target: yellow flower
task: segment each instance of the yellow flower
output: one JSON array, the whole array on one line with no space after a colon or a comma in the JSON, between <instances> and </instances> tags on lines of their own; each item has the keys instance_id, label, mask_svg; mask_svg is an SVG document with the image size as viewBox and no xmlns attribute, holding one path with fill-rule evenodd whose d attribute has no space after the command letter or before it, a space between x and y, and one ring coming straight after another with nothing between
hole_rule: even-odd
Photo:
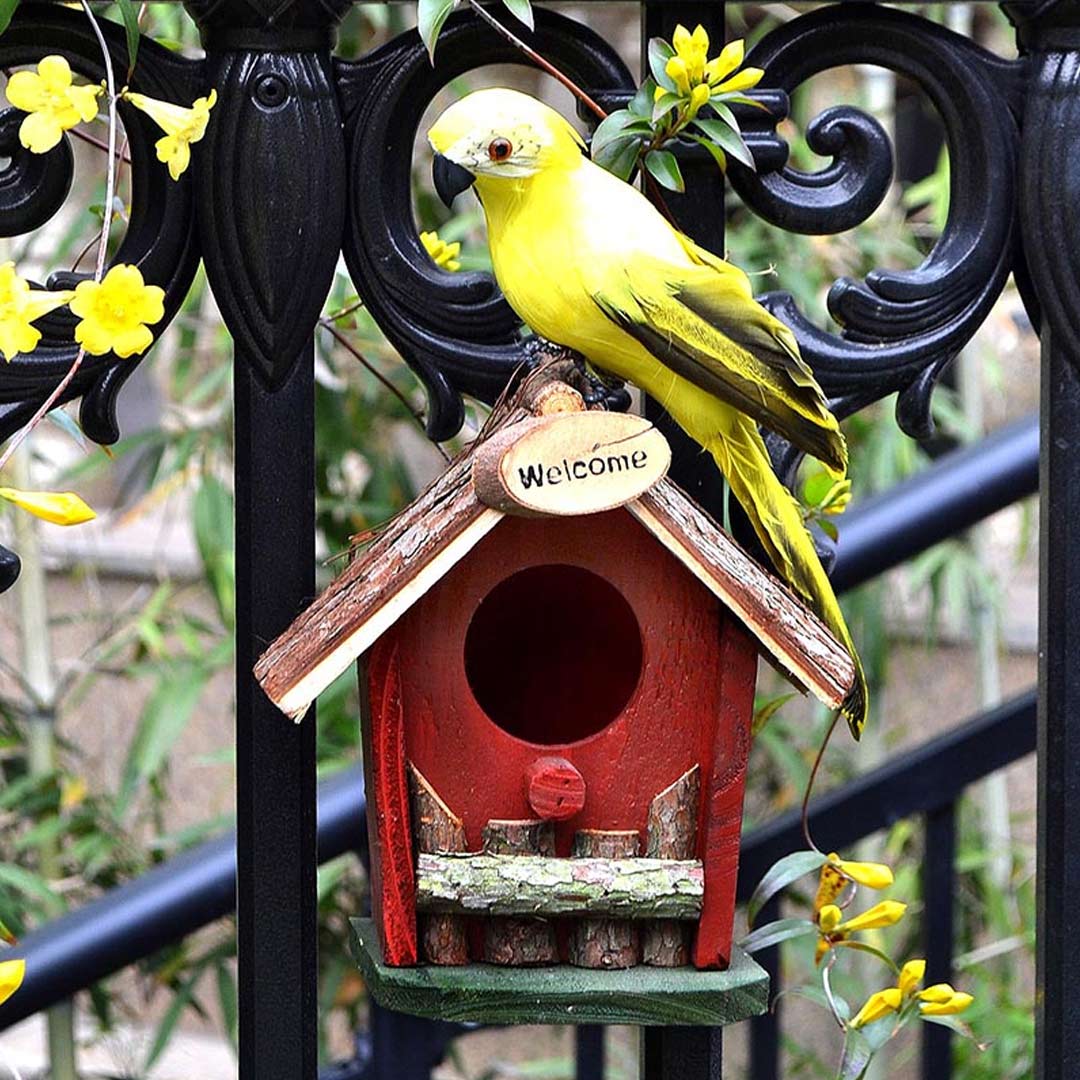
<instances>
[{"instance_id":1,"label":"yellow flower","mask_svg":"<svg viewBox=\"0 0 1080 1080\"><path fill-rule=\"evenodd\" d=\"M695 116L701 108L709 102L710 98L710 91L708 86L704 84L699 84L693 87L690 97L689 114L691 117Z\"/></svg>"},{"instance_id":2,"label":"yellow flower","mask_svg":"<svg viewBox=\"0 0 1080 1080\"><path fill-rule=\"evenodd\" d=\"M208 96L197 98L190 108L180 106L136 93L124 91L123 98L148 115L167 134L155 144L158 160L167 164L172 178L177 181L190 164L190 146L203 138L208 124L210 111L217 99L216 90L212 90Z\"/></svg>"},{"instance_id":3,"label":"yellow flower","mask_svg":"<svg viewBox=\"0 0 1080 1080\"><path fill-rule=\"evenodd\" d=\"M892 1012L898 1012L903 1005L911 999L925 974L926 961L922 958L906 962L900 972L896 986L874 993L851 1022L852 1027L857 1028L873 1022ZM953 994L952 988L945 986L950 998ZM920 1000L931 991L925 991L919 995Z\"/></svg>"},{"instance_id":4,"label":"yellow flower","mask_svg":"<svg viewBox=\"0 0 1080 1080\"><path fill-rule=\"evenodd\" d=\"M8 362L17 354L32 352L40 340L41 332L32 325L33 321L69 302L74 295L72 291L52 292L34 289L17 273L13 261L0 264L0 352Z\"/></svg>"},{"instance_id":5,"label":"yellow flower","mask_svg":"<svg viewBox=\"0 0 1080 1080\"><path fill-rule=\"evenodd\" d=\"M709 44L708 34L700 23L692 34L680 23L675 29L672 42L676 55L685 62L691 86L702 82Z\"/></svg>"},{"instance_id":6,"label":"yellow flower","mask_svg":"<svg viewBox=\"0 0 1080 1080\"><path fill-rule=\"evenodd\" d=\"M923 1015L932 1016L942 1016L955 1015L967 1009L974 1000L973 996L967 993L954 990L948 983L934 985L919 993L920 1011Z\"/></svg>"},{"instance_id":7,"label":"yellow flower","mask_svg":"<svg viewBox=\"0 0 1080 1080\"><path fill-rule=\"evenodd\" d=\"M713 92L718 94L744 91L755 87L760 81L764 74L763 68L749 67L740 71L729 79L712 86Z\"/></svg>"},{"instance_id":8,"label":"yellow flower","mask_svg":"<svg viewBox=\"0 0 1080 1080\"><path fill-rule=\"evenodd\" d=\"M901 970L897 985L905 997L910 996L925 977L926 959L917 959L906 962Z\"/></svg>"},{"instance_id":9,"label":"yellow flower","mask_svg":"<svg viewBox=\"0 0 1080 1080\"><path fill-rule=\"evenodd\" d=\"M819 911L827 904L831 904L851 882L877 890L893 884L893 875L891 869L883 864L858 862L843 860L834 852L827 856L827 862L822 866L817 894L815 898L814 910Z\"/></svg>"},{"instance_id":10,"label":"yellow flower","mask_svg":"<svg viewBox=\"0 0 1080 1080\"><path fill-rule=\"evenodd\" d=\"M851 1027L858 1028L876 1021L893 1012L898 1011L902 1001L902 992L897 988L889 988L872 994L851 1022Z\"/></svg>"},{"instance_id":11,"label":"yellow flower","mask_svg":"<svg viewBox=\"0 0 1080 1080\"><path fill-rule=\"evenodd\" d=\"M739 68L743 62L745 51L745 45L741 38L726 44L719 55L706 64L704 74L708 82L713 85L719 84L730 74Z\"/></svg>"},{"instance_id":12,"label":"yellow flower","mask_svg":"<svg viewBox=\"0 0 1080 1080\"><path fill-rule=\"evenodd\" d=\"M64 132L83 122L92 121L98 114L97 98L103 93L103 87L90 85L74 86L72 80L72 72L67 60L60 55L49 55L38 63L36 72L20 71L11 75L6 88L6 99L16 108L28 113L20 125L19 134L21 145L35 153L46 153L58 144Z\"/></svg>"},{"instance_id":13,"label":"yellow flower","mask_svg":"<svg viewBox=\"0 0 1080 1080\"><path fill-rule=\"evenodd\" d=\"M18 990L22 983L25 975L25 960L21 959L0 962L0 1005Z\"/></svg>"},{"instance_id":14,"label":"yellow flower","mask_svg":"<svg viewBox=\"0 0 1080 1080\"><path fill-rule=\"evenodd\" d=\"M27 491L6 487L0 487L0 498L6 500L37 517L50 523L67 526L80 524L95 518L97 514L74 492L53 492Z\"/></svg>"},{"instance_id":15,"label":"yellow flower","mask_svg":"<svg viewBox=\"0 0 1080 1080\"><path fill-rule=\"evenodd\" d=\"M157 323L164 317L164 290L155 285L146 285L138 268L128 264L117 264L110 269L101 282L85 281L79 283L69 307L80 320L75 329L75 339L89 354L100 355L111 352L122 358L144 352L154 340L148 326Z\"/></svg>"},{"instance_id":16,"label":"yellow flower","mask_svg":"<svg viewBox=\"0 0 1080 1080\"><path fill-rule=\"evenodd\" d=\"M893 925L901 919L906 909L906 904L896 901L884 901L875 905L867 911L848 920L843 920L840 908L830 903L821 907L817 916L819 935L814 962L819 963L825 954L832 948L843 944L850 935L862 931L882 928Z\"/></svg>"},{"instance_id":17,"label":"yellow flower","mask_svg":"<svg viewBox=\"0 0 1080 1080\"><path fill-rule=\"evenodd\" d=\"M682 57L675 55L668 59L665 66L665 72L674 83L678 92L686 96L690 91L690 80L688 66Z\"/></svg>"},{"instance_id":18,"label":"yellow flower","mask_svg":"<svg viewBox=\"0 0 1080 1080\"><path fill-rule=\"evenodd\" d=\"M448 244L439 237L437 231L430 231L419 234L421 241L425 249L436 265L451 272L460 270L461 264L458 258L461 246L460 242L453 242Z\"/></svg>"}]
</instances>

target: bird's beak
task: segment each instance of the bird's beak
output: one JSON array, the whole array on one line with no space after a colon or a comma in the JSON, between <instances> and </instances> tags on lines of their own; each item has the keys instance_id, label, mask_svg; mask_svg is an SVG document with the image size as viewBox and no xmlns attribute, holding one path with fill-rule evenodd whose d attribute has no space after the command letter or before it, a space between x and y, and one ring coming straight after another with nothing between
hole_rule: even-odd
<instances>
[{"instance_id":1,"label":"bird's beak","mask_svg":"<svg viewBox=\"0 0 1080 1080\"><path fill-rule=\"evenodd\" d=\"M434 186L438 195L447 207L451 208L455 198L470 187L476 178L468 170L441 154L436 153L433 160L432 171Z\"/></svg>"}]
</instances>

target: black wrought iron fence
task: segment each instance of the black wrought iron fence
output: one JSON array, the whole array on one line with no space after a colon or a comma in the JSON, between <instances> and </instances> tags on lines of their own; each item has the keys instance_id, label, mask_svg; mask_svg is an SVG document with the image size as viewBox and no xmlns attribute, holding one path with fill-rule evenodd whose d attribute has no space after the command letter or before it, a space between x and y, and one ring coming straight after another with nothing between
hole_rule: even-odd
<instances>
[{"instance_id":1,"label":"black wrought iron fence","mask_svg":"<svg viewBox=\"0 0 1080 1080\"><path fill-rule=\"evenodd\" d=\"M167 284L166 310L175 311L201 257L235 345L235 456L237 584L237 825L235 837L224 837L26 938L27 982L3 1013L5 1024L64 996L238 906L241 1076L246 1080L303 1080L316 1076L316 863L362 843L362 792L355 772L326 785L317 829L314 723L284 724L250 677L254 659L314 592L313 331L340 249L365 304L429 389L429 432L446 437L460 422L462 391L490 398L525 355L515 320L489 280L434 274L415 237L407 190L414 134L426 104L449 79L480 64L520 59L477 19L452 18L434 70L417 36L408 34L353 64L332 59L333 27L347 0L190 0L207 48L204 61L186 61L153 47L140 53L140 75L165 98L214 84L220 103L192 175L165 190L148 181L151 131L135 118L129 128L135 177L131 223L122 254ZM1018 28L1022 57L1004 61L911 10L850 3L824 5L766 34L749 59L767 70L762 91L772 108L744 125L758 171L731 164L730 182L741 199L764 219L791 231L831 234L863 222L885 196L892 174L892 151L881 125L853 107L830 108L809 126L809 145L832 161L813 175L790 168L776 127L789 93L819 71L846 63L878 64L915 80L941 115L951 162L952 205L944 233L921 267L835 282L829 308L845 330L833 336L813 327L784 293L770 296L842 416L898 392L898 419L909 434L926 435L934 380L982 322L1011 272L1043 337L1039 815L1038 1076L1043 1080L1080 1076L1080 1042L1069 974L1080 966L1080 941L1065 919L1076 890L1080 787L1073 778L1080 734L1080 681L1076 674L1080 556L1071 534L1080 498L1080 280L1076 261L1080 167L1074 139L1080 107L1080 4L1075 0L1021 0L1004 6ZM851 516L836 572L842 584L853 584L1033 490L1034 426L1029 423L941 465L903 492ZM864 832L905 813L926 813L928 874L952 874L955 801L964 784L1030 750L1033 701L1029 696L829 798L852 801ZM92 81L104 75L96 46L78 15L59 6L26 3L0 41L0 65L17 66L58 51ZM619 101L635 82L611 47L579 22L540 10L534 42L603 102ZM454 1030L375 1012L366 1076L419 1077ZM658 1028L644 1040L649 1078L720 1076L719 1030ZM20 360L0 382L0 435L11 432L46 396L71 358L62 347ZM711 164L688 157L683 168L690 194L670 199L681 226L714 251L724 250L723 187ZM132 364L109 356L88 360L66 396L82 396L84 428L93 439L115 438L114 400ZM0 219L12 234L37 226L57 197L16 154L0 189ZM724 3L648 0L640 5L642 33L669 37L679 21L723 38ZM717 478L700 454L673 431L676 478L707 506L717 504ZM946 970L952 943L951 891L936 885L927 928L931 975ZM750 875L791 844L779 822L748 840L743 871ZM753 1036L755 1080L776 1074L776 1030L764 1019ZM925 1049L925 1076L948 1077L945 1038L933 1036ZM585 1029L580 1039L583 1076L597 1070L597 1032ZM899 787L896 776L941 777L937 788ZM108 39L117 67L127 59L122 30ZM793 460L775 445L782 469Z\"/></svg>"}]
</instances>

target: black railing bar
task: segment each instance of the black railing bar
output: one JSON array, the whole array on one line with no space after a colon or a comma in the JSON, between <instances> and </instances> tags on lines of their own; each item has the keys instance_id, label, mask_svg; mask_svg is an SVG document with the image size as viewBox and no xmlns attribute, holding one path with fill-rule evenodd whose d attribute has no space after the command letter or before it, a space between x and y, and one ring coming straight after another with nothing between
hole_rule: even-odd
<instances>
[{"instance_id":1,"label":"black railing bar","mask_svg":"<svg viewBox=\"0 0 1080 1080\"><path fill-rule=\"evenodd\" d=\"M28 958L26 979L20 991L0 1013L0 1031L232 911L235 900L235 832L230 832L166 862L133 881L27 935L11 955ZM1002 489L1013 483L1012 499L1022 498L1034 490L1025 462L1030 450L1028 437L1017 434L1033 423L1030 419L1001 430L976 445L946 454L924 472L846 516L837 567L845 588L868 579L877 544L882 571L941 540L935 522L953 515L951 507L927 505L926 499L948 497L963 500L964 510L958 529L974 524L973 503L987 516L1004 507ZM320 860L325 861L365 842L362 768L354 767L319 786ZM753 833L744 848L740 886L762 871L777 858L801 844L797 821L785 816ZM892 493L905 506L903 520L890 509ZM979 456L989 443L986 460Z\"/></svg>"},{"instance_id":2,"label":"black railing bar","mask_svg":"<svg viewBox=\"0 0 1080 1080\"><path fill-rule=\"evenodd\" d=\"M840 538L831 577L837 592L852 588L902 563L930 547L977 524L981 520L1038 490L1039 434L1037 414L1009 424L977 442L944 455L922 472L853 508L839 520Z\"/></svg>"},{"instance_id":3,"label":"black railing bar","mask_svg":"<svg viewBox=\"0 0 1080 1080\"><path fill-rule=\"evenodd\" d=\"M235 829L223 835L179 855L93 901L46 924L26 936L4 958L26 957L27 962L24 983L0 1013L0 1030L66 998L103 977L132 964L236 909ZM365 802L362 768L352 767L320 784L318 795L319 861L325 862L347 852L366 849Z\"/></svg>"},{"instance_id":4,"label":"black railing bar","mask_svg":"<svg viewBox=\"0 0 1080 1080\"><path fill-rule=\"evenodd\" d=\"M928 986L951 981L953 973L955 914L956 803L952 802L929 812L925 822L925 852L922 870L922 883L925 911L923 917L927 965L925 982ZM921 1072L923 1080L950 1080L952 1073L952 1047L951 1032L943 1026L927 1023L922 1025Z\"/></svg>"},{"instance_id":5,"label":"black railing bar","mask_svg":"<svg viewBox=\"0 0 1080 1080\"><path fill-rule=\"evenodd\" d=\"M1032 689L898 756L893 760L812 801L809 821L816 841L826 850L844 850L856 841L914 814L938 810L954 802L967 786L1035 750L1036 690ZM738 898L744 902L770 866L786 854L805 847L799 812L797 808L748 832L741 847Z\"/></svg>"}]
</instances>

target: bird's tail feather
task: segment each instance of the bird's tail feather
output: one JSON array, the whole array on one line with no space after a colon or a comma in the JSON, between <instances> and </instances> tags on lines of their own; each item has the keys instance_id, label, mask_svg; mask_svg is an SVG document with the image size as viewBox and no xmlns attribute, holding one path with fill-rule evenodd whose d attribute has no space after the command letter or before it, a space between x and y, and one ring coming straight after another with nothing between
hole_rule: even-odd
<instances>
[{"instance_id":1,"label":"bird's tail feather","mask_svg":"<svg viewBox=\"0 0 1080 1080\"><path fill-rule=\"evenodd\" d=\"M720 431L700 440L712 454L718 466L727 479L733 493L746 512L758 536L780 573L795 590L804 597L850 652L856 666L856 681L840 708L855 738L859 738L867 716L869 701L865 674L833 589L821 563L796 501L773 472L764 444L752 420L731 410L726 410L729 420Z\"/></svg>"}]
</instances>

